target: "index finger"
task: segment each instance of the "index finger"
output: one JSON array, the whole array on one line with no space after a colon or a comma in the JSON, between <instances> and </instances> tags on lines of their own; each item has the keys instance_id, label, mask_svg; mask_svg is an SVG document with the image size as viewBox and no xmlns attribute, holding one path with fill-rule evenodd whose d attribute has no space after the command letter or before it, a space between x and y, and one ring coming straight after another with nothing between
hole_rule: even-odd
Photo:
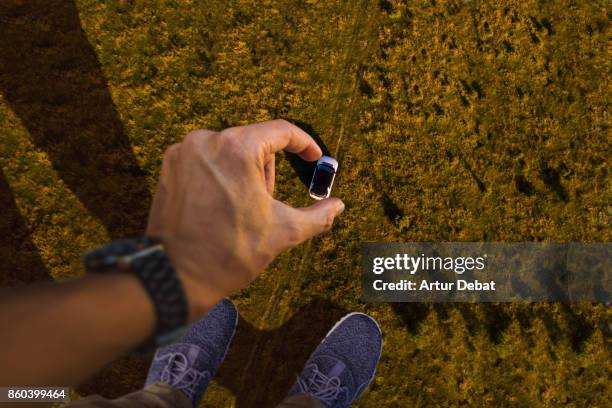
<instances>
[{"instance_id":1,"label":"index finger","mask_svg":"<svg viewBox=\"0 0 612 408\"><path fill-rule=\"evenodd\" d=\"M322 155L322 151L313 138L301 129L287 121L280 119L257 123L247 126L243 129L258 138L259 145L263 147L265 154L273 154L278 151L283 150L299 155L303 159L309 161L318 160Z\"/></svg>"}]
</instances>

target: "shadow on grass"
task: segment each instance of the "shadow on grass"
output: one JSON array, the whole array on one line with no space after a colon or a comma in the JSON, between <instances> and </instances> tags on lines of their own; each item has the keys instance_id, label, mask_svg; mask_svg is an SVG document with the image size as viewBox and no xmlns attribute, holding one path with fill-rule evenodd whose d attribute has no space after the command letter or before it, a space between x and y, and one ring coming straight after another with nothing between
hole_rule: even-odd
<instances>
[{"instance_id":1,"label":"shadow on grass","mask_svg":"<svg viewBox=\"0 0 612 408\"><path fill-rule=\"evenodd\" d=\"M317 299L300 309L284 325L272 330L259 330L240 317L236 333L226 357L215 379L217 384L228 389L236 398L236 408L275 407L288 393L309 356L331 328L348 311L333 303L323 299ZM77 390L83 395L98 394L108 398L116 398L139 389L143 386L152 356L145 357L134 355L129 355L106 368Z\"/></svg>"},{"instance_id":2,"label":"shadow on grass","mask_svg":"<svg viewBox=\"0 0 612 408\"><path fill-rule=\"evenodd\" d=\"M115 107L95 52L81 26L75 0L33 0L29 1L3 0L0 4L0 94L28 131L34 144L47 154L56 172L92 215L98 218L113 238L142 235L144 229L151 200L144 173L140 168ZM28 236L29 232L18 211L6 180L2 176L0 180L2 223L0 251L9 254L4 258L0 281L4 285L27 283L50 278ZM111 390L114 395L133 390L134 381L139 381L146 370L146 360L139 357L128 357L117 362L80 389L103 394Z\"/></svg>"},{"instance_id":3,"label":"shadow on grass","mask_svg":"<svg viewBox=\"0 0 612 408\"><path fill-rule=\"evenodd\" d=\"M151 199L145 180L145 174L140 168L113 102L97 56L81 26L76 5L73 0L35 0L29 1L3 0L0 5L0 93L28 131L37 147L46 153L59 176L90 212L102 222L113 238L139 235L143 232Z\"/></svg>"},{"instance_id":4,"label":"shadow on grass","mask_svg":"<svg viewBox=\"0 0 612 408\"><path fill-rule=\"evenodd\" d=\"M151 199L145 180L145 173L140 169L112 99L95 52L81 26L75 0L36 0L30 1L4 0L0 5L0 93L28 131L34 144L47 154L56 172L92 215L100 220L113 238L139 235L143 232ZM326 301L317 301L302 310L280 328L270 331L259 331L241 320L233 347L217 380L237 395L239 406L269 406L283 398L309 355L333 323L345 312ZM34 246L5 179L0 177L2 213L0 251L6 254L1 280L4 286L50 279ZM112 398L123 395L141 387L147 372L150 358L130 355L115 361L77 389L82 395L99 394ZM306 186L310 181L313 163L305 162L295 155L288 155L288 159ZM294 120L316 139L326 155L330 152L311 126ZM253 372L244 371L247 364Z\"/></svg>"},{"instance_id":5,"label":"shadow on grass","mask_svg":"<svg viewBox=\"0 0 612 408\"><path fill-rule=\"evenodd\" d=\"M113 238L142 234L151 198L145 182L145 173L140 169L111 97L97 57L82 28L74 0L3 0L0 4L0 93L27 129L37 147L46 152L58 174L89 211L103 223ZM272 406L282 399L291 386L308 356L329 329L346 311L331 302L319 300L302 309L281 327L269 331L257 329L242 320L230 352L216 381L236 394L238 408ZM49 275L36 251L5 178L0 173L0 209L3 215L0 225L0 254L4 254L0 282L6 286L49 279ZM458 308L471 331L487 328L492 341L499 342L513 318L527 328L536 317L545 321L548 335L555 340L566 334L552 319L552 313L534 312L526 305L518 314L511 314L502 306L486 305L483 319L469 306L415 304L394 304L394 309L411 332L416 332L432 310L445 317L452 308ZM83 394L98 393L108 397L122 396L142 386L148 367L148 358L129 356L114 363L78 389ZM580 350L593 330L592 325L568 306L563 306L564 319L570 322L573 348ZM567 201L567 193L562 185L559 170L543 165L539 176L562 200ZM287 154L287 159L304 185L308 187L315 163L302 161L295 155ZM403 215L400 208L387 196L382 198L385 215L394 222ZM307 123L291 120L314 137L326 155L329 151L315 130ZM487 187L464 159L465 166L483 193ZM519 188L529 193L530 188L519 183Z\"/></svg>"},{"instance_id":6,"label":"shadow on grass","mask_svg":"<svg viewBox=\"0 0 612 408\"><path fill-rule=\"evenodd\" d=\"M311 162L304 160L296 154L284 152L285 157L289 162L294 171L304 186L308 189L316 166L316 161ZM299 127L310 135L315 141L321 149L323 153L323 155L330 156L331 154L328 148L316 130L309 124L302 121L289 118L287 120Z\"/></svg>"},{"instance_id":7,"label":"shadow on grass","mask_svg":"<svg viewBox=\"0 0 612 408\"><path fill-rule=\"evenodd\" d=\"M411 335L418 335L425 321L431 313L436 313L437 321L444 326L454 310L459 313L470 336L474 337L481 333L485 334L491 343L498 344L503 341L508 329L513 322L517 322L526 338L533 335L533 325L536 320L540 320L544 325L546 335L553 345L570 338L572 350L576 353L582 352L587 342L595 330L596 323L588 320L582 315L569 303L551 302L526 302L510 304L502 303L418 303L392 303L393 310L403 322ZM559 310L547 309L538 305L548 304L559 304ZM560 326L559 322L564 320L565 324Z\"/></svg>"},{"instance_id":8,"label":"shadow on grass","mask_svg":"<svg viewBox=\"0 0 612 408\"><path fill-rule=\"evenodd\" d=\"M30 232L16 205L12 192L2 172L0 170L0 210L3 214L0 218L0 257L2 261L0 265L0 287L16 286L38 281L49 280L50 276L30 238Z\"/></svg>"},{"instance_id":9,"label":"shadow on grass","mask_svg":"<svg viewBox=\"0 0 612 408\"><path fill-rule=\"evenodd\" d=\"M402 218L404 217L404 212L392 199L387 192L383 192L381 196L380 201L384 213L387 218L393 225L397 226Z\"/></svg>"},{"instance_id":10,"label":"shadow on grass","mask_svg":"<svg viewBox=\"0 0 612 408\"><path fill-rule=\"evenodd\" d=\"M348 311L331 302L323 299L317 299L297 311L285 324L274 330L259 330L241 319L231 347L216 379L217 383L229 389L236 397L236 408L257 407L272 407L277 405L286 395L296 380L310 354L322 340L331 328Z\"/></svg>"}]
</instances>

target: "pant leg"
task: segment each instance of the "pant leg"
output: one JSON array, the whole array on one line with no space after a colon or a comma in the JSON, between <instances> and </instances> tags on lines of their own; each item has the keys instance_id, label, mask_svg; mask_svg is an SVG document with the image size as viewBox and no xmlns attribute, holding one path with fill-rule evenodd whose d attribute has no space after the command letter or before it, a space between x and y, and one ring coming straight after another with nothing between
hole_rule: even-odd
<instances>
[{"instance_id":1,"label":"pant leg","mask_svg":"<svg viewBox=\"0 0 612 408\"><path fill-rule=\"evenodd\" d=\"M275 408L325 408L321 403L312 397L306 394L296 394L286 398Z\"/></svg>"},{"instance_id":2,"label":"pant leg","mask_svg":"<svg viewBox=\"0 0 612 408\"><path fill-rule=\"evenodd\" d=\"M65 405L67 408L131 408L135 407L150 408L193 408L190 400L183 392L166 384L157 383L148 386L141 390L136 391L116 399L112 400L107 399L98 395L93 395Z\"/></svg>"}]
</instances>

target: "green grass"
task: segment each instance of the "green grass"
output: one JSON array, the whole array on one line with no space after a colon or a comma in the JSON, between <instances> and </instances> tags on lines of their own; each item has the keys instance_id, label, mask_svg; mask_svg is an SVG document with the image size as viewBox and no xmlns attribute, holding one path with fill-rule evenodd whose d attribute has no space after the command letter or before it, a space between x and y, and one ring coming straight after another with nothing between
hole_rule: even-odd
<instances>
[{"instance_id":1,"label":"green grass","mask_svg":"<svg viewBox=\"0 0 612 408\"><path fill-rule=\"evenodd\" d=\"M359 246L364 241L610 241L609 116L610 93L609 2L535 1L480 2L472 1L207 1L78 0L77 5L83 30L98 59L115 108L151 192L154 188L164 148L198 127L216 129L279 117L299 121L319 136L342 163L334 191L348 206L330 233L282 254L255 284L235 296L242 320L238 337L217 382L206 395L207 406L268 406L282 397L319 336L345 311L366 311L380 321L385 337L385 349L375 381L357 407L452 406L609 406L611 378L609 329L610 311L601 304L518 304L360 304ZM27 115L15 113L15 98L0 105L0 164L41 259L53 277L59 279L80 274L80 252L123 231L103 216L93 215L87 200L79 199L63 181L62 170L54 169L43 145L31 141ZM147 362L132 357L112 367L80 390L115 395L139 386ZM277 197L294 205L308 205L310 200L287 160L278 160ZM57 69L85 79L93 70L66 63ZM54 24L40 17L30 22L43 29Z\"/></svg>"}]
</instances>

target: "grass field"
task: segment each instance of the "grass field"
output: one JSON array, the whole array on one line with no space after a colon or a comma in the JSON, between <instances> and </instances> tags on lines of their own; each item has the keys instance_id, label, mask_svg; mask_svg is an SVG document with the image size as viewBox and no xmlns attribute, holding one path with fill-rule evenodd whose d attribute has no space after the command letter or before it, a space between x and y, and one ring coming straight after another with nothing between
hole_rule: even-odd
<instances>
[{"instance_id":1,"label":"grass field","mask_svg":"<svg viewBox=\"0 0 612 408\"><path fill-rule=\"evenodd\" d=\"M334 191L347 205L331 232L282 254L254 284L233 298L242 315L237 337L219 376L205 396L206 407L267 407L282 399L308 355L335 320L348 311L365 311L378 319L385 334L385 348L376 379L356 407L494 406L611 406L610 309L598 304L360 304L359 244L369 241L609 241L611 209L609 109L611 98L610 18L612 11L609 1L344 1L216 0L212 1L128 0L28 1L4 0L0 6L0 181L2 192L1 253L6 261L0 281L7 285L48 278L60 280L81 274L80 253L111 238L137 234L143 227L164 149L194 128L217 129L280 117L294 121L320 139L341 164ZM94 392L113 397L140 387L146 373L147 359L130 356L111 366L77 390L83 396ZM277 161L277 197L296 206L309 205L310 199L289 159Z\"/></svg>"}]
</instances>

